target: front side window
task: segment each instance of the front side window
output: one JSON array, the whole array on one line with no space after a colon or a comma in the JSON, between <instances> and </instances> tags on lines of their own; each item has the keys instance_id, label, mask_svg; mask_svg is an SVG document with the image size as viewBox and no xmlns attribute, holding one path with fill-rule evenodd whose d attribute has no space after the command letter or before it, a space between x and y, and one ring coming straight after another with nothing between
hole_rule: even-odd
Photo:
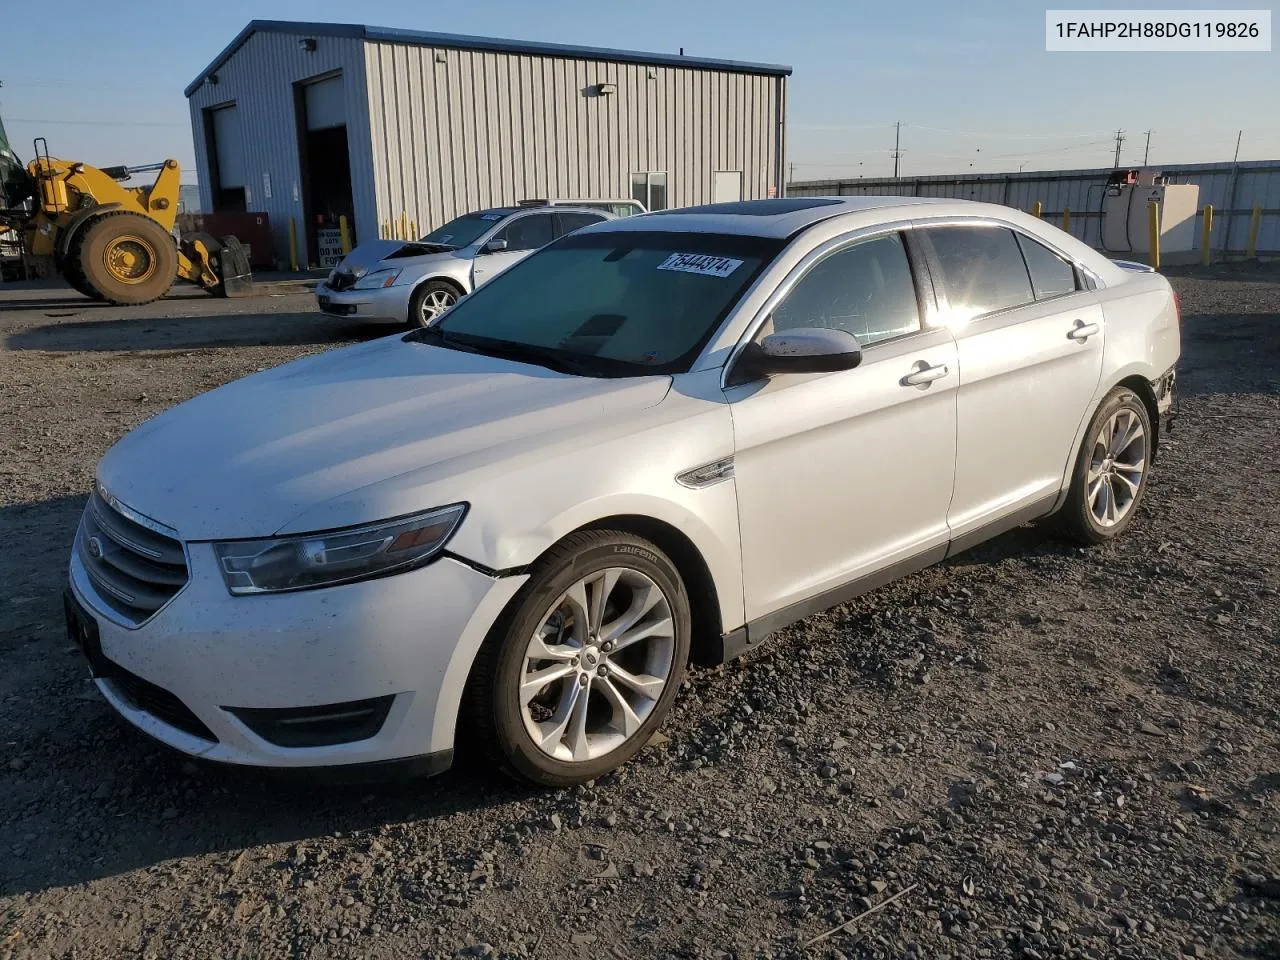
<instances>
[{"instance_id":1,"label":"front side window","mask_svg":"<svg viewBox=\"0 0 1280 960\"><path fill-rule=\"evenodd\" d=\"M800 279L771 315L773 333L804 327L824 327L843 330L855 336L863 347L920 330L921 326L916 291L905 246L897 233L860 242L831 254L819 262Z\"/></svg>"},{"instance_id":2,"label":"front side window","mask_svg":"<svg viewBox=\"0 0 1280 960\"><path fill-rule=\"evenodd\" d=\"M924 231L934 250L951 310L966 320L996 311L1033 302L1034 297L1026 265L1013 231L999 226L934 226Z\"/></svg>"},{"instance_id":3,"label":"front side window","mask_svg":"<svg viewBox=\"0 0 1280 960\"><path fill-rule=\"evenodd\" d=\"M1024 235L1018 233L1017 238L1029 271L1036 300L1041 300L1074 292L1077 288L1075 270L1071 265L1047 247Z\"/></svg>"},{"instance_id":4,"label":"front side window","mask_svg":"<svg viewBox=\"0 0 1280 960\"><path fill-rule=\"evenodd\" d=\"M534 214L520 217L513 221L495 237L506 239L508 251L530 251L538 249L548 244L555 238L553 214Z\"/></svg>"},{"instance_id":5,"label":"front side window","mask_svg":"<svg viewBox=\"0 0 1280 960\"><path fill-rule=\"evenodd\" d=\"M606 218L588 213L568 212L557 214L557 227L556 234L557 238L591 224L602 222Z\"/></svg>"},{"instance_id":6,"label":"front side window","mask_svg":"<svg viewBox=\"0 0 1280 960\"><path fill-rule=\"evenodd\" d=\"M462 349L528 359L592 376L629 376L685 372L754 279L786 243L780 239L705 234L619 231L571 234L511 267L459 302L430 327L409 337Z\"/></svg>"},{"instance_id":7,"label":"front side window","mask_svg":"<svg viewBox=\"0 0 1280 960\"><path fill-rule=\"evenodd\" d=\"M663 172L643 172L632 174L632 198L643 204L650 211L662 210L667 208L667 174Z\"/></svg>"}]
</instances>

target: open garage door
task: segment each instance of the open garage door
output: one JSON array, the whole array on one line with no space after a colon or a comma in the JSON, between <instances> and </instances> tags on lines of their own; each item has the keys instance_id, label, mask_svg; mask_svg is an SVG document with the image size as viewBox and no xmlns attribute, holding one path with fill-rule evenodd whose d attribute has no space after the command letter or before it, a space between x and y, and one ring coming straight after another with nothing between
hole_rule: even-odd
<instances>
[{"instance_id":1,"label":"open garage door","mask_svg":"<svg viewBox=\"0 0 1280 960\"><path fill-rule=\"evenodd\" d=\"M347 134L344 78L340 72L301 82L295 89L295 103L299 118L300 166L309 260L323 267L334 266L340 256L340 245L338 239L339 217L346 216L354 245L354 213Z\"/></svg>"}]
</instances>

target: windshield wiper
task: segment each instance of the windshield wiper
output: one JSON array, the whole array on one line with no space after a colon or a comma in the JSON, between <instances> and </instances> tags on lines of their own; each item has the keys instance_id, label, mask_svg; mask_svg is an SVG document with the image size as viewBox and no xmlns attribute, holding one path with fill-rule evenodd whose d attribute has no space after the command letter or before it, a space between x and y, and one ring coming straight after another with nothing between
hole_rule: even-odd
<instances>
[{"instance_id":1,"label":"windshield wiper","mask_svg":"<svg viewBox=\"0 0 1280 960\"><path fill-rule=\"evenodd\" d=\"M592 364L586 363L553 348L510 341L490 341L486 341L472 344L477 352L496 357L531 363L559 372L583 376L600 376L598 368Z\"/></svg>"},{"instance_id":2,"label":"windshield wiper","mask_svg":"<svg viewBox=\"0 0 1280 960\"><path fill-rule=\"evenodd\" d=\"M531 363L559 372L583 376L597 377L602 375L594 365L576 359L556 349L529 344L453 334L435 325L410 332L403 337L404 341L429 343L465 352Z\"/></svg>"}]
</instances>

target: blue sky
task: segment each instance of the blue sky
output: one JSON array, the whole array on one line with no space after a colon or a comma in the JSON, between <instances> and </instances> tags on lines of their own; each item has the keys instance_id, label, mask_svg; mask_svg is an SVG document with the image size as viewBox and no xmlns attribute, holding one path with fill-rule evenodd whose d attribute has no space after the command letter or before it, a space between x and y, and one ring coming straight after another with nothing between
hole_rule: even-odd
<instances>
[{"instance_id":1,"label":"blue sky","mask_svg":"<svg viewBox=\"0 0 1280 960\"><path fill-rule=\"evenodd\" d=\"M1121 162L1141 163L1149 128L1152 163L1230 160L1242 128L1241 160L1280 158L1280 52L1241 54L1047 53L1044 49L1044 5L1019 2L808 0L647 0L643 5L579 0L483 0L477 3L428 3L423 0L227 0L205 5L141 2L122 8L96 0L60 0L56 9L37 3L8 4L0 47L0 111L19 156L29 158L31 137L46 135L53 153L101 164L142 163L176 155L194 180L190 126L182 89L251 18L324 20L637 49L791 64L789 156L799 179L892 174L893 122L902 121L903 175L1109 166L1117 127L1126 130ZM1200 2L1188 7L1230 9L1264 4ZM1125 8L1170 6L1129 2Z\"/></svg>"}]
</instances>

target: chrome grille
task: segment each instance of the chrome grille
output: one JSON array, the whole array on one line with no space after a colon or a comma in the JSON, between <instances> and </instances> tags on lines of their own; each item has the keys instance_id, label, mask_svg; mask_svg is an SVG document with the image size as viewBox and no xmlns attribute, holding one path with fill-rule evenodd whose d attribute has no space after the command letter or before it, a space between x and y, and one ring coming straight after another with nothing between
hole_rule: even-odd
<instances>
[{"instance_id":1,"label":"chrome grille","mask_svg":"<svg viewBox=\"0 0 1280 960\"><path fill-rule=\"evenodd\" d=\"M185 552L180 541L144 526L115 509L95 491L87 504L76 540L76 550L90 580L103 600L119 615L132 623L140 623L156 612L184 586L188 578Z\"/></svg>"}]
</instances>

